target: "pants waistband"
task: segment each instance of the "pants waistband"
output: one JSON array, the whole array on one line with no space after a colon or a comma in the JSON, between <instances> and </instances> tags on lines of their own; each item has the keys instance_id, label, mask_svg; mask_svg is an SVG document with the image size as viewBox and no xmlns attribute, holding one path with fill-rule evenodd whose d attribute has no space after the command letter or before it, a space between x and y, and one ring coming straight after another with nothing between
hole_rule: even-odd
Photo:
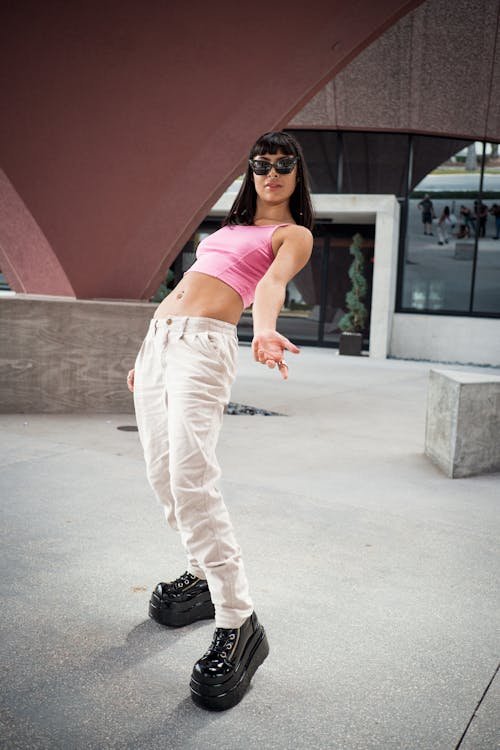
<instances>
[{"instance_id":1,"label":"pants waistband","mask_svg":"<svg viewBox=\"0 0 500 750\"><path fill-rule=\"evenodd\" d=\"M155 332L161 330L174 332L179 335L185 332L192 333L208 331L222 333L228 335L237 336L237 329L234 324L224 321L208 317L178 316L172 315L164 318L153 318L150 322L150 331Z\"/></svg>"}]
</instances>

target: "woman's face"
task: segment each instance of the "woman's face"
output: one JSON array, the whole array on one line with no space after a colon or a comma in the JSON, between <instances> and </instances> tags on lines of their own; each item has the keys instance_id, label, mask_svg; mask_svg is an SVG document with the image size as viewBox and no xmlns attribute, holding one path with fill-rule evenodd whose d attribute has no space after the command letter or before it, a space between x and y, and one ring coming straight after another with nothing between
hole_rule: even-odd
<instances>
[{"instance_id":1,"label":"woman's face","mask_svg":"<svg viewBox=\"0 0 500 750\"><path fill-rule=\"evenodd\" d=\"M295 165L292 172L288 174L279 174L273 167L267 175L262 175L252 174L256 192L258 197L265 202L275 205L289 200L295 189L297 178L297 165ZM268 162L273 164L279 159L289 156L293 156L293 154L287 154L280 150L275 154L265 154L254 157L254 160L259 160Z\"/></svg>"}]
</instances>

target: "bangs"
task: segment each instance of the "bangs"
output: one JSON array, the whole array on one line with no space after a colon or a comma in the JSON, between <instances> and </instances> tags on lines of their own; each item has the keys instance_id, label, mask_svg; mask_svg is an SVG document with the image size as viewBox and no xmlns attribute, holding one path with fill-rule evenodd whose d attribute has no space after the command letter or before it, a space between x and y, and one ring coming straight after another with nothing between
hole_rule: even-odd
<instances>
[{"instance_id":1,"label":"bangs","mask_svg":"<svg viewBox=\"0 0 500 750\"><path fill-rule=\"evenodd\" d=\"M273 131L265 134L258 139L251 151L250 158L268 153L273 155L280 151L287 155L299 156L300 155L293 139L283 132L277 132Z\"/></svg>"}]
</instances>

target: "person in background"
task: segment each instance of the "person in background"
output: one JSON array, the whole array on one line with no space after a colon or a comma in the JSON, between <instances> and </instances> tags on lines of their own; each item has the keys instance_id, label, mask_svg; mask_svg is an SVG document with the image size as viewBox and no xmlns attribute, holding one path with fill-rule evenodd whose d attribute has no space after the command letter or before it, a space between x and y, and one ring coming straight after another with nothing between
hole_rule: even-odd
<instances>
[{"instance_id":1,"label":"person in background","mask_svg":"<svg viewBox=\"0 0 500 750\"><path fill-rule=\"evenodd\" d=\"M452 224L450 217L450 210L448 206L445 206L439 218L437 226L438 242L439 245L448 244L449 240L448 239Z\"/></svg>"},{"instance_id":2,"label":"person in background","mask_svg":"<svg viewBox=\"0 0 500 750\"><path fill-rule=\"evenodd\" d=\"M472 235L475 235L475 220L473 216L470 208L462 204L460 208L459 214L461 219L461 227L457 238L471 237L471 228L472 230Z\"/></svg>"},{"instance_id":3,"label":"person in background","mask_svg":"<svg viewBox=\"0 0 500 750\"><path fill-rule=\"evenodd\" d=\"M475 210L479 228L478 235L480 237L485 237L486 233L486 225L488 217L488 206L481 201L475 201Z\"/></svg>"},{"instance_id":4,"label":"person in background","mask_svg":"<svg viewBox=\"0 0 500 750\"><path fill-rule=\"evenodd\" d=\"M432 201L429 196L429 194L425 194L424 198L418 203L418 207L421 212L422 216L422 221L424 229L424 235L433 235L432 228L432 222L435 217L434 207Z\"/></svg>"},{"instance_id":5,"label":"person in background","mask_svg":"<svg viewBox=\"0 0 500 750\"><path fill-rule=\"evenodd\" d=\"M494 217L495 221L495 226L496 232L493 238L497 240L500 239L500 205L495 203L489 210L489 213Z\"/></svg>"}]
</instances>

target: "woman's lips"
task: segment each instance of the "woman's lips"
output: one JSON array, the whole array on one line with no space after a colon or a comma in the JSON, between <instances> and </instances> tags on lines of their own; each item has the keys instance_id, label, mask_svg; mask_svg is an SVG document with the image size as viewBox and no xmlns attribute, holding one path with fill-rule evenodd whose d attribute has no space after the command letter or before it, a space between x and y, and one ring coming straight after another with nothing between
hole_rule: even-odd
<instances>
[{"instance_id":1,"label":"woman's lips","mask_svg":"<svg viewBox=\"0 0 500 750\"><path fill-rule=\"evenodd\" d=\"M278 183L270 183L264 186L267 188L272 189L276 189L281 187L282 186Z\"/></svg>"}]
</instances>

